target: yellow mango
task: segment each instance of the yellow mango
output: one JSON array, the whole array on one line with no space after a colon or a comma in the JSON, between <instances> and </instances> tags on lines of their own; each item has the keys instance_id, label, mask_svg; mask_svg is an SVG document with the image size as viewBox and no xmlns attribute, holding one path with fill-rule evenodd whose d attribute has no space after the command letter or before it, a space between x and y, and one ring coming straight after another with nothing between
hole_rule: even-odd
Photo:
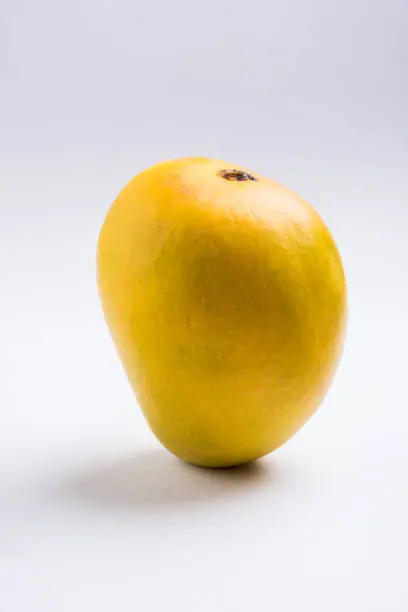
<instances>
[{"instance_id":1,"label":"yellow mango","mask_svg":"<svg viewBox=\"0 0 408 612\"><path fill-rule=\"evenodd\" d=\"M294 192L261 175L223 161L204 158L187 158L158 164L134 177L118 196L107 215L99 237L97 256L97 277L103 311L120 359L151 429L164 446L179 457L194 464L217 467L230 466L253 460L275 450L296 432L316 410L331 384L344 342L347 316L346 285L340 256L330 232L316 211Z\"/></svg>"}]
</instances>

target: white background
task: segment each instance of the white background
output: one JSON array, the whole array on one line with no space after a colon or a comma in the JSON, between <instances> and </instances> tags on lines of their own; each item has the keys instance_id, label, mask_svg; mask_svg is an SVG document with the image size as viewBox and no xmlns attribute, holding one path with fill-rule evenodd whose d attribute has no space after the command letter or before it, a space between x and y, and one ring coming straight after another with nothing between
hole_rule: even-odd
<instances>
[{"instance_id":1,"label":"white background","mask_svg":"<svg viewBox=\"0 0 408 612\"><path fill-rule=\"evenodd\" d=\"M408 340L407 231L407 8L403 0L375 1L290 0L286 2L208 0L202 4L180 0L170 2L5 0L0 10L1 137L0 232L0 612L150 612L164 609L179 612L309 611L318 612L404 612L408 606L406 575L408 542L407 347ZM295 189L314 204L332 229L344 260L350 290L350 320L347 347L334 385L318 414L282 449L254 466L230 471L205 471L186 466L161 449L146 426L117 359L99 309L94 268L96 237L107 209L125 183L143 168L161 160L184 155L209 155L245 165Z\"/></svg>"}]
</instances>

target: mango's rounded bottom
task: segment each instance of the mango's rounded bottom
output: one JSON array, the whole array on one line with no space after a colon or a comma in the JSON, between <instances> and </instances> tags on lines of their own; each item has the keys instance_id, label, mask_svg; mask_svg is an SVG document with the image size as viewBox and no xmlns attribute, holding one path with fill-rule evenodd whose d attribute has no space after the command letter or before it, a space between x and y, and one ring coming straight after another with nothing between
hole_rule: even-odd
<instances>
[{"instance_id":1,"label":"mango's rounded bottom","mask_svg":"<svg viewBox=\"0 0 408 612\"><path fill-rule=\"evenodd\" d=\"M253 463L261 459L275 451L279 447L275 447L265 452L261 452L250 454L227 454L223 455L219 454L212 457L206 456L206 457L199 454L187 454L173 451L161 442L165 449L178 459L187 464L198 468L217 469L225 469L245 466Z\"/></svg>"}]
</instances>

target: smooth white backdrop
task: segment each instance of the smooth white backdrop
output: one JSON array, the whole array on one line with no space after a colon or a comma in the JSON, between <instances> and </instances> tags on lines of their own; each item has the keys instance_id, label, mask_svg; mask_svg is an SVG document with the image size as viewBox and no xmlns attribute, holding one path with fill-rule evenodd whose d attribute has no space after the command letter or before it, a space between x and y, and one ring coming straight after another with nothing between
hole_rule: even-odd
<instances>
[{"instance_id":1,"label":"smooth white backdrop","mask_svg":"<svg viewBox=\"0 0 408 612\"><path fill-rule=\"evenodd\" d=\"M77 0L71 2L4 0L0 12L1 139L0 232L0 612L155 612L163 609L180 612L309 611L404 612L408 605L406 577L408 539L406 346L408 342L407 217L407 8L403 1L323 0L277 2L208 0L202 5L182 0L148 2ZM95 282L95 249L98 231L110 203L132 175L155 162L184 155L207 155L241 163L295 189L314 204L332 229L344 259L350 292L350 325L344 357L333 387L318 414L284 448L254 466L234 471L205 471L186 466L161 449L144 422L117 359L100 312Z\"/></svg>"}]
</instances>

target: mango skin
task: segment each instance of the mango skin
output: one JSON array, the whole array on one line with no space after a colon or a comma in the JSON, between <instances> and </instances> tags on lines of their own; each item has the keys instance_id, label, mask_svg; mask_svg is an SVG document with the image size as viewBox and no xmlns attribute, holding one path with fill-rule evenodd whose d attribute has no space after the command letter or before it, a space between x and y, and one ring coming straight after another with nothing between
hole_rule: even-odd
<instances>
[{"instance_id":1,"label":"mango skin","mask_svg":"<svg viewBox=\"0 0 408 612\"><path fill-rule=\"evenodd\" d=\"M251 180L229 180L220 175L220 170L246 170L223 161L204 158L186 158L158 164L133 178L119 195L107 215L99 237L97 253L97 280L105 319L131 385L152 431L166 448L185 461L202 466L223 467L249 462L274 450L291 437L316 410L330 387L343 346L347 319L346 286L341 260L332 236L316 211L299 196L269 179L250 171Z\"/></svg>"}]
</instances>

